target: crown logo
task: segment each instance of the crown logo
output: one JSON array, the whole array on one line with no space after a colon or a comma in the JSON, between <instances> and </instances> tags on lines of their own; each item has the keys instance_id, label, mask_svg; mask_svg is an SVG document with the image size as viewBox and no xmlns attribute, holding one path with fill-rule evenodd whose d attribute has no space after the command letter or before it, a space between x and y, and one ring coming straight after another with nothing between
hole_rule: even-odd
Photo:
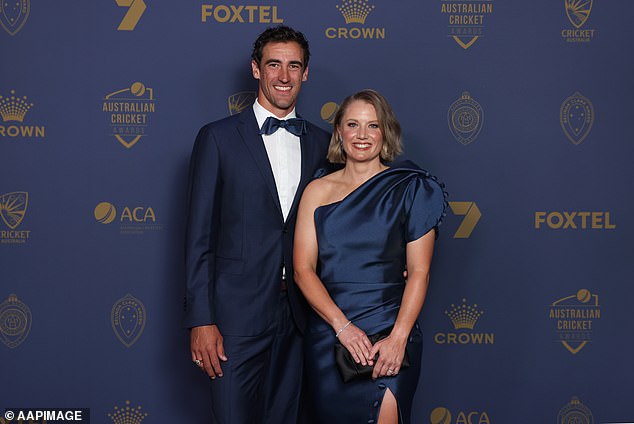
<instances>
[{"instance_id":1,"label":"crown logo","mask_svg":"<svg viewBox=\"0 0 634 424\"><path fill-rule=\"evenodd\" d=\"M139 424L147 417L148 413L142 412L140 405L135 408L130 407L130 401L126 399L126 407L121 407L115 406L112 414L108 414L114 424Z\"/></svg>"},{"instance_id":2,"label":"crown logo","mask_svg":"<svg viewBox=\"0 0 634 424\"><path fill-rule=\"evenodd\" d=\"M33 105L34 104L28 102L26 95L21 98L15 96L15 90L11 90L11 97L4 97L0 95L0 114L4 122L14 121L21 122L23 121L26 114Z\"/></svg>"},{"instance_id":3,"label":"crown logo","mask_svg":"<svg viewBox=\"0 0 634 424\"><path fill-rule=\"evenodd\" d=\"M466 304L466 299L462 299L462 304L457 306L451 303L451 309L445 312L452 322L455 329L473 329L477 321L484 312L477 310L477 303L472 306Z\"/></svg>"},{"instance_id":4,"label":"crown logo","mask_svg":"<svg viewBox=\"0 0 634 424\"><path fill-rule=\"evenodd\" d=\"M375 7L374 5L368 5L368 0L343 0L341 5L337 5L336 7L344 17L346 24L355 23L364 24L366 19L369 14Z\"/></svg>"}]
</instances>

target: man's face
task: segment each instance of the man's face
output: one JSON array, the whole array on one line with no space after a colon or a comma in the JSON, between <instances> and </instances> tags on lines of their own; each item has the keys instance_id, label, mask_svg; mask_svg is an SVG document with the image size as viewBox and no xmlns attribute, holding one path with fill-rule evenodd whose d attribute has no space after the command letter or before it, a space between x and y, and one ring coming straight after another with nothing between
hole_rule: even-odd
<instances>
[{"instance_id":1,"label":"man's face","mask_svg":"<svg viewBox=\"0 0 634 424\"><path fill-rule=\"evenodd\" d=\"M252 71L254 78L259 80L258 100L262 106L278 117L285 117L295 106L302 82L307 80L308 70L304 63L303 52L299 44L295 42L270 42L264 46L261 62L259 66L253 59L252 64Z\"/></svg>"}]
</instances>

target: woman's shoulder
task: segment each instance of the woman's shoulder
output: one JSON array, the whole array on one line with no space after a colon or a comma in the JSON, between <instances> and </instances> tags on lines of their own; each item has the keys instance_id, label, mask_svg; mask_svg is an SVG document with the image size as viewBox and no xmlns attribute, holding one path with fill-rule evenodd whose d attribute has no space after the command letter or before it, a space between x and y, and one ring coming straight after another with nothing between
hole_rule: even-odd
<instances>
[{"instance_id":1,"label":"woman's shoulder","mask_svg":"<svg viewBox=\"0 0 634 424\"><path fill-rule=\"evenodd\" d=\"M307 199L308 201L320 203L322 200L327 199L330 194L340 181L341 170L330 173L321 175L312 180L307 186L304 191L302 197Z\"/></svg>"}]
</instances>

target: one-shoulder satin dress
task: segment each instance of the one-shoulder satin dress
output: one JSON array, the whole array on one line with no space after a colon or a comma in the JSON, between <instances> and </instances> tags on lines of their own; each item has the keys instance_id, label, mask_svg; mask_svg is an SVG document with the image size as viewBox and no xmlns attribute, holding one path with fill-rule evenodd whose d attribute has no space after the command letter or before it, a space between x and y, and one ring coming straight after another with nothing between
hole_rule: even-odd
<instances>
[{"instance_id":1,"label":"one-shoulder satin dress","mask_svg":"<svg viewBox=\"0 0 634 424\"><path fill-rule=\"evenodd\" d=\"M400 306L406 282L403 275L406 265L406 244L421 237L439 224L446 204L444 188L428 172L412 167L389 168L372 177L341 201L321 206L316 209L314 215L318 245L318 275L336 304L352 322L367 334L374 334L394 325ZM406 345L411 366L400 370L398 376L360 380L343 383L334 362L335 335L331 327L314 312L310 317L305 340L305 362L311 413L317 423L376 424L383 396L388 388L395 395L399 408L399 422L409 423L413 397L419 378L422 350L422 336L417 324L412 330Z\"/></svg>"}]
</instances>

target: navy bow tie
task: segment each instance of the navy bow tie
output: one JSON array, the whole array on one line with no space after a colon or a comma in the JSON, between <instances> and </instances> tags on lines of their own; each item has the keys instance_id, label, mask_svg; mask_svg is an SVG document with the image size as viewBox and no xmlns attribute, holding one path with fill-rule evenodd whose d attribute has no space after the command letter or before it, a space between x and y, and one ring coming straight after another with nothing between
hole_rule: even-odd
<instances>
[{"instance_id":1,"label":"navy bow tie","mask_svg":"<svg viewBox=\"0 0 634 424\"><path fill-rule=\"evenodd\" d=\"M260 131L260 134L270 135L276 132L279 128L283 128L292 134L299 137L307 132L306 123L305 119L299 118L292 118L285 120L280 120L276 118L272 117L268 117L265 121Z\"/></svg>"}]
</instances>

